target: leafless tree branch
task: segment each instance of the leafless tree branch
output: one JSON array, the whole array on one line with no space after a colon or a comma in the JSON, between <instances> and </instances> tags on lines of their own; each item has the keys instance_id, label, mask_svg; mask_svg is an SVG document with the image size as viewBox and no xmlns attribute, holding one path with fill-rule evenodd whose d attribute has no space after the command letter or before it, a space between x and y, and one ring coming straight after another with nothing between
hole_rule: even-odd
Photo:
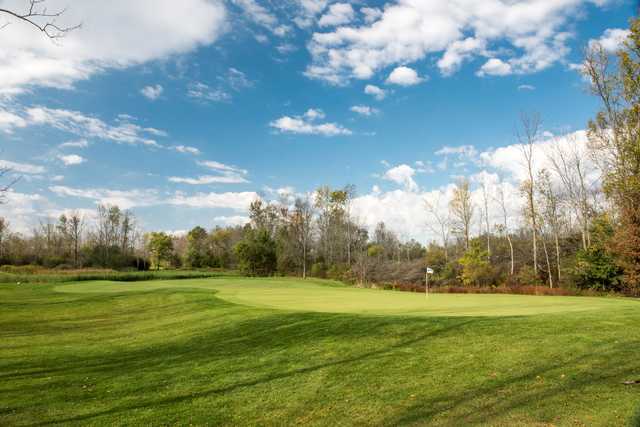
<instances>
[{"instance_id":1,"label":"leafless tree branch","mask_svg":"<svg viewBox=\"0 0 640 427\"><path fill-rule=\"evenodd\" d=\"M78 24L73 26L61 26L57 24L57 18L61 17L66 12L66 8L55 12L49 12L44 4L47 0L29 0L28 3L29 6L26 12L19 12L3 8L0 8L0 14L5 14L27 23L38 29L49 38L53 40L59 39L63 37L69 32L80 28L82 24ZM0 30L4 28L9 24L8 22L0 26Z\"/></svg>"}]
</instances>

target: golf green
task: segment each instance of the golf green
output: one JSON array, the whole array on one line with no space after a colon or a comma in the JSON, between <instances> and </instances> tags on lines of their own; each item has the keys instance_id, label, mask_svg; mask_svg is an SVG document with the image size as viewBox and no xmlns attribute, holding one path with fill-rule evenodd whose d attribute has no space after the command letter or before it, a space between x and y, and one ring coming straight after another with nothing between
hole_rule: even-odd
<instances>
[{"instance_id":1,"label":"golf green","mask_svg":"<svg viewBox=\"0 0 640 427\"><path fill-rule=\"evenodd\" d=\"M430 294L364 289L342 286L330 282L313 280L303 281L285 278L256 279L252 278L214 278L208 279L138 282L110 282L106 281L86 282L57 286L55 291L73 293L104 293L139 292L164 289L210 289L221 299L237 304L290 311L302 311L332 313L346 313L378 315L431 316L516 316L625 308L638 308L638 301L620 298L565 297L492 294Z\"/></svg>"}]
</instances>

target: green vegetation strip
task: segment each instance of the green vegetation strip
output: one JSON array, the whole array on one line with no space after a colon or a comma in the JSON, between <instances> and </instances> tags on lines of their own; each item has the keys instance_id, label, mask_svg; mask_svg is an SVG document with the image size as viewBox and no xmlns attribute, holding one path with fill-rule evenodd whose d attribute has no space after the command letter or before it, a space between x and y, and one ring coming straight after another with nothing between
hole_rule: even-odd
<instances>
[{"instance_id":1,"label":"green vegetation strip","mask_svg":"<svg viewBox=\"0 0 640 427\"><path fill-rule=\"evenodd\" d=\"M311 425L377 425L608 426L628 424L640 402L638 387L622 385L622 381L640 379L640 310L637 301L596 298L521 297L506 303L503 295L450 295L433 295L427 303L421 295L344 288L330 282L301 283L293 280L213 278L174 282L100 283L0 285L0 425ZM468 310L482 311L478 304L512 314L517 304L524 312L530 304L538 304L536 316L469 316ZM416 304L437 304L446 316L399 316L405 310L434 314ZM376 313L376 315L303 311L312 308ZM284 311L251 305L287 305ZM547 314L543 308L561 306L565 310ZM460 300L457 309L446 305Z\"/></svg>"}]
</instances>

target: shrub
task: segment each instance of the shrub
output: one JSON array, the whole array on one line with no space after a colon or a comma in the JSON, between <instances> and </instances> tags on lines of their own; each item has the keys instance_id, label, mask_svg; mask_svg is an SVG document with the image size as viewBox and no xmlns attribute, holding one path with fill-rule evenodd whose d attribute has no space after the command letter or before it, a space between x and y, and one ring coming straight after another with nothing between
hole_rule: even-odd
<instances>
[{"instance_id":1,"label":"shrub","mask_svg":"<svg viewBox=\"0 0 640 427\"><path fill-rule=\"evenodd\" d=\"M266 230L249 230L243 240L236 245L235 250L239 260L239 266L242 272L250 276L267 276L271 275L276 271L277 265L277 256L276 243Z\"/></svg>"}]
</instances>

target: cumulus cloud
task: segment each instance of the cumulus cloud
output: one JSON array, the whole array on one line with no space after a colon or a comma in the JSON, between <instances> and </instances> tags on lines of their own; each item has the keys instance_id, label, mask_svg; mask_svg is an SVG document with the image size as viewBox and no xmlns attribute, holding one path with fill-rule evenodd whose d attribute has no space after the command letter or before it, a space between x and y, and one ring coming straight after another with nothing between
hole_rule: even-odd
<instances>
[{"instance_id":1,"label":"cumulus cloud","mask_svg":"<svg viewBox=\"0 0 640 427\"><path fill-rule=\"evenodd\" d=\"M376 21L377 20L382 17L383 13L382 12L379 8L365 7L364 7L359 10L363 14L363 18L365 22L365 23L369 24Z\"/></svg>"},{"instance_id":2,"label":"cumulus cloud","mask_svg":"<svg viewBox=\"0 0 640 427\"><path fill-rule=\"evenodd\" d=\"M140 91L142 95L148 99L153 101L159 98L162 95L164 88L159 84L155 85L152 85L143 87Z\"/></svg>"},{"instance_id":3,"label":"cumulus cloud","mask_svg":"<svg viewBox=\"0 0 640 427\"><path fill-rule=\"evenodd\" d=\"M371 116L379 113L379 110L375 108L369 106L363 105L355 105L350 108L350 112L351 111L364 116Z\"/></svg>"},{"instance_id":4,"label":"cumulus cloud","mask_svg":"<svg viewBox=\"0 0 640 427\"><path fill-rule=\"evenodd\" d=\"M416 172L411 166L405 164L401 164L386 171L384 175L383 174L383 179L391 181L396 183L404 187L408 191L418 191L418 186L413 178Z\"/></svg>"},{"instance_id":5,"label":"cumulus cloud","mask_svg":"<svg viewBox=\"0 0 640 427\"><path fill-rule=\"evenodd\" d=\"M317 120L322 120L325 116L321 109L309 109L303 116L284 116L269 123L269 126L283 133L314 135L320 135L329 137L343 135L351 135L352 131L338 124L330 122L324 123L318 123Z\"/></svg>"},{"instance_id":6,"label":"cumulus cloud","mask_svg":"<svg viewBox=\"0 0 640 427\"><path fill-rule=\"evenodd\" d=\"M67 9L57 23L63 25L83 24L82 28L68 33L61 43L53 43L23 22L9 18L10 26L3 33L3 41L0 47L0 93L16 94L33 86L43 86L61 88L71 88L76 81L86 79L98 72L113 68L119 69L191 51L199 46L212 44L226 29L226 10L222 1L210 0L184 0L177 9L173 0L141 0L133 2L126 0L114 0L107 2L96 0L86 0L70 5L64 0L50 0L46 5L49 11ZM11 9L20 10L26 6L22 1L12 0L3 4Z\"/></svg>"},{"instance_id":7,"label":"cumulus cloud","mask_svg":"<svg viewBox=\"0 0 640 427\"><path fill-rule=\"evenodd\" d=\"M78 165L83 163L87 160L86 159L78 155L74 154L69 154L71 155L58 155L57 157L65 166L69 166Z\"/></svg>"},{"instance_id":8,"label":"cumulus cloud","mask_svg":"<svg viewBox=\"0 0 640 427\"><path fill-rule=\"evenodd\" d=\"M540 71L564 59L568 53L567 41L571 37L570 26L586 5L604 6L606 2L601 0L542 0L510 1L480 0L472 2L465 0L438 1L432 0L400 0L387 5L379 16L375 16L363 25L351 24L342 25L330 31L315 32L308 47L313 59L306 71L307 76L336 84L342 84L351 79L368 79L387 67L413 63L442 52L439 66L444 75L455 71L463 61L479 56L487 56L489 52L501 52L501 57L492 58L510 66L500 65L495 60L486 65L482 75L488 75L490 71L504 74L508 71L520 74Z\"/></svg>"},{"instance_id":9,"label":"cumulus cloud","mask_svg":"<svg viewBox=\"0 0 640 427\"><path fill-rule=\"evenodd\" d=\"M512 74L513 70L511 65L497 58L491 58L483 64L476 74L479 76L503 76L507 75Z\"/></svg>"},{"instance_id":10,"label":"cumulus cloud","mask_svg":"<svg viewBox=\"0 0 640 427\"><path fill-rule=\"evenodd\" d=\"M49 186L51 192L61 197L71 197L89 199L98 204L116 205L124 209L129 209L135 207L150 206L159 204L158 191L150 189L115 190L102 188L95 188L81 189L65 186Z\"/></svg>"},{"instance_id":11,"label":"cumulus cloud","mask_svg":"<svg viewBox=\"0 0 640 427\"><path fill-rule=\"evenodd\" d=\"M243 226L250 221L249 217L241 215L233 215L229 216L217 216L213 218L213 222L218 225L225 226Z\"/></svg>"},{"instance_id":12,"label":"cumulus cloud","mask_svg":"<svg viewBox=\"0 0 640 427\"><path fill-rule=\"evenodd\" d=\"M364 92L365 94L373 96L375 99L380 100L384 99L386 96L386 91L377 86L369 84L365 86Z\"/></svg>"},{"instance_id":13,"label":"cumulus cloud","mask_svg":"<svg viewBox=\"0 0 640 427\"><path fill-rule=\"evenodd\" d=\"M327 12L320 19L318 23L320 27L330 26L334 26L346 24L350 22L354 19L355 13L352 7L349 3L335 3L330 6Z\"/></svg>"},{"instance_id":14,"label":"cumulus cloud","mask_svg":"<svg viewBox=\"0 0 640 427\"><path fill-rule=\"evenodd\" d=\"M394 84L402 86L410 86L415 85L421 83L424 79L418 76L417 72L411 68L403 66L394 69L389 75L386 81L387 83Z\"/></svg>"},{"instance_id":15,"label":"cumulus cloud","mask_svg":"<svg viewBox=\"0 0 640 427\"><path fill-rule=\"evenodd\" d=\"M597 43L602 47L604 51L609 53L613 53L619 50L625 40L626 40L630 33L629 29L620 29L614 28L605 30L602 36L597 39L593 39L589 41L589 46L592 47Z\"/></svg>"}]
</instances>

